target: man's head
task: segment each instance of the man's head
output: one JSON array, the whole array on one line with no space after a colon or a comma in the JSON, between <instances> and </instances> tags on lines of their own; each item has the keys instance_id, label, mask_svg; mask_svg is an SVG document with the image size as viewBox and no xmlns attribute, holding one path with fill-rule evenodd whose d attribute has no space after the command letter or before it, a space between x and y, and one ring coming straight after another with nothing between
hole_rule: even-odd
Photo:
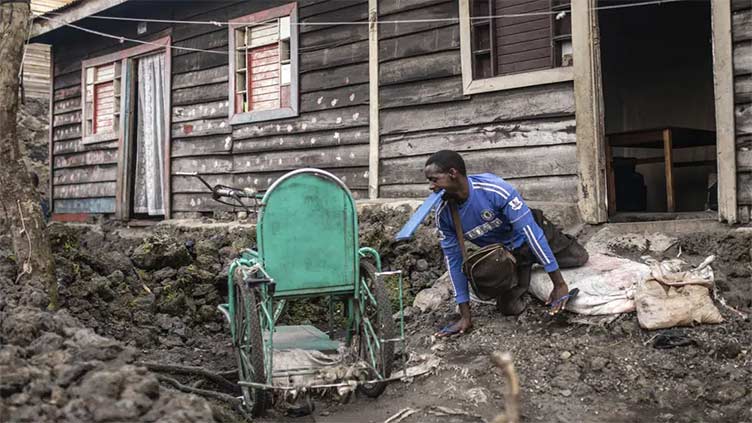
<instances>
[{"instance_id":1,"label":"man's head","mask_svg":"<svg viewBox=\"0 0 752 423\"><path fill-rule=\"evenodd\" d=\"M467 183L466 174L466 169L464 161L457 152L449 150L441 150L430 156L425 165L424 173L429 182L429 189L434 192L444 189L449 194L454 196L465 192Z\"/></svg>"}]
</instances>

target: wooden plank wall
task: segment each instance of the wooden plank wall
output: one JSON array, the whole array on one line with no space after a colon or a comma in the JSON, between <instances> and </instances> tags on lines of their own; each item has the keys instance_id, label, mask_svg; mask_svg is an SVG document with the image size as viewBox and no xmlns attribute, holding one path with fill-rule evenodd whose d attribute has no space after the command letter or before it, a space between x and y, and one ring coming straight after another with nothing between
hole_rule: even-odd
<instances>
[{"instance_id":1,"label":"wooden plank wall","mask_svg":"<svg viewBox=\"0 0 752 423\"><path fill-rule=\"evenodd\" d=\"M463 152L471 172L495 172L514 183L528 200L577 204L573 84L566 83L463 97L460 76L459 25L451 22L414 22L403 24L382 24L379 28L381 135L381 197L423 197L428 191L421 169L427 157L437 149L452 148ZM320 25L300 27L300 115L294 118L233 126L228 121L228 55L172 50L172 137L171 156L172 208L175 216L225 208L212 200L196 178L175 175L186 170L207 173L209 182L266 189L276 178L293 169L310 166L328 169L345 181L357 199L368 196L368 25ZM133 46L74 32L57 42L54 69L53 172L55 212L114 212L117 153L116 143L85 145L81 144L81 60ZM174 45L228 53L228 30L211 25L173 25L149 23L147 34L135 35L136 23L103 23L101 29L130 38L153 38L169 29ZM152 17L199 21L225 21L285 3L269 0L257 2L218 2L215 6L199 1L194 7L156 8ZM298 0L301 22L367 22L368 0ZM405 20L458 17L455 0L379 0L380 20Z\"/></svg>"},{"instance_id":2,"label":"wooden plank wall","mask_svg":"<svg viewBox=\"0 0 752 423\"><path fill-rule=\"evenodd\" d=\"M207 173L209 182L238 186L248 186L263 190L288 171L303 167L316 167L328 170L343 179L356 198L367 197L368 165L368 68L367 25L299 26L300 115L293 118L233 126L228 121L228 56L173 51L172 170L173 210L177 216L186 212L206 212L226 207L211 200L204 187L196 178L175 175L184 171ZM336 1L300 0L298 14L301 22L334 22L367 21L367 0ZM209 26L179 25L173 29L173 43L177 46L228 51L228 29ZM225 21L285 3L265 1L261 2L244 2L191 16L190 20L212 20Z\"/></svg>"},{"instance_id":3,"label":"wooden plank wall","mask_svg":"<svg viewBox=\"0 0 752 423\"><path fill-rule=\"evenodd\" d=\"M466 161L469 173L491 172L500 175L518 188L526 200L577 204L577 174L573 84L564 83L466 96L462 94L458 24L450 22L380 25L380 126L381 140L380 197L424 197L428 191L422 168L430 154L441 149L453 149L461 152ZM405 20L425 18L455 18L459 15L457 1L415 0L379 0L379 20Z\"/></svg>"},{"instance_id":4,"label":"wooden plank wall","mask_svg":"<svg viewBox=\"0 0 752 423\"><path fill-rule=\"evenodd\" d=\"M738 215L741 223L749 223L752 206L752 5L747 1L741 1L733 0L732 5L732 27L734 66L735 116L735 123L737 146L737 199L739 210Z\"/></svg>"},{"instance_id":5,"label":"wooden plank wall","mask_svg":"<svg viewBox=\"0 0 752 423\"><path fill-rule=\"evenodd\" d=\"M172 49L172 137L171 158L173 211L176 216L188 212L209 212L226 207L215 202L196 178L174 175L178 172L195 171L208 174L209 182L238 186L253 186L262 191L288 170L310 166L329 170L344 180L357 198L367 197L368 165L368 89L367 25L303 26L300 30L300 117L231 127L228 118L228 30L211 25L181 25L149 24L147 34L135 35L135 25L109 23L109 30L130 38L147 38L170 28L173 46L220 51L223 55ZM85 145L81 144L81 60L134 46L129 43L122 44L93 36L77 34L56 44L56 51L65 52L55 56L55 97L53 121L54 205L56 213L80 212L113 213L118 152L116 143ZM299 15L302 22L367 21L367 0L341 1L300 0ZM225 21L286 3L282 1L222 3L215 6L178 7L164 13L177 20Z\"/></svg>"},{"instance_id":6,"label":"wooden plank wall","mask_svg":"<svg viewBox=\"0 0 752 423\"><path fill-rule=\"evenodd\" d=\"M49 98L50 92L50 46L45 44L29 44L25 53L23 67L23 81L24 95L28 97L39 98ZM56 9L70 2L72 0L31 0L31 10L33 14L41 14L51 10Z\"/></svg>"},{"instance_id":7,"label":"wooden plank wall","mask_svg":"<svg viewBox=\"0 0 752 423\"><path fill-rule=\"evenodd\" d=\"M82 96L81 92L82 60L93 58L135 46L135 44L68 30L53 46L54 94L52 115L52 153L53 213L85 213L104 214L115 213L117 163L119 154L117 141L86 145L82 143ZM135 23L92 22L86 21L87 26L108 33L116 33L130 39L153 39L167 28L167 24L150 24L146 33L138 36Z\"/></svg>"},{"instance_id":8,"label":"wooden plank wall","mask_svg":"<svg viewBox=\"0 0 752 423\"><path fill-rule=\"evenodd\" d=\"M49 45L41 44L29 44L26 49L23 65L23 77L22 82L25 96L35 98L49 98L50 92L50 49Z\"/></svg>"}]
</instances>

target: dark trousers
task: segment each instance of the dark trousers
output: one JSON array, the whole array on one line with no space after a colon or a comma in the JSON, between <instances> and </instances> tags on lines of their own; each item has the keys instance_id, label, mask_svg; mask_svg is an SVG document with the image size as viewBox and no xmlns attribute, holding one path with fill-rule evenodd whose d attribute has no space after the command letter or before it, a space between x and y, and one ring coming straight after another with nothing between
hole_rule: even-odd
<instances>
[{"instance_id":1,"label":"dark trousers","mask_svg":"<svg viewBox=\"0 0 752 423\"><path fill-rule=\"evenodd\" d=\"M579 244L575 238L562 232L560 228L548 220L539 209L530 210L537 224L541 227L560 268L570 268L582 266L588 261L589 255L583 246ZM516 259L517 282L515 286L504 292L497 298L497 308L503 315L519 315L525 307L523 296L528 290L530 283L532 265L538 262L527 244L523 245L512 252Z\"/></svg>"}]
</instances>

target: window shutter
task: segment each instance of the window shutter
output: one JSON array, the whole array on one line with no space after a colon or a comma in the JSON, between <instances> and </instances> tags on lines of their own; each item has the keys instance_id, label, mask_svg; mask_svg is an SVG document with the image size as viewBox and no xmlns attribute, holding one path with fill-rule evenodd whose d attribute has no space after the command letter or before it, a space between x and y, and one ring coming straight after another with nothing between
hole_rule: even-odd
<instances>
[{"instance_id":1,"label":"window shutter","mask_svg":"<svg viewBox=\"0 0 752 423\"><path fill-rule=\"evenodd\" d=\"M544 12L551 12L551 0L495 0L495 15L506 15L541 12L543 14L537 15L495 18L496 55L497 59L496 75L500 75L530 71L550 68L554 65L552 61L552 39L551 16Z\"/></svg>"},{"instance_id":2,"label":"window shutter","mask_svg":"<svg viewBox=\"0 0 752 423\"><path fill-rule=\"evenodd\" d=\"M284 5L230 21L230 34L232 41L233 57L231 61L230 72L233 77L232 84L234 92L234 110L235 114L248 113L252 114L241 119L266 119L271 116L297 114L297 107L293 111L291 105L296 105L297 93L291 91L298 75L292 75L298 57L292 57L291 35L295 34L292 21L296 3ZM256 112L277 111L281 113L262 113L252 115Z\"/></svg>"},{"instance_id":3,"label":"window shutter","mask_svg":"<svg viewBox=\"0 0 752 423\"><path fill-rule=\"evenodd\" d=\"M85 135L92 135L118 131L120 84L120 63L114 62L108 64L86 68L85 73L86 82L85 93Z\"/></svg>"},{"instance_id":4,"label":"window shutter","mask_svg":"<svg viewBox=\"0 0 752 423\"><path fill-rule=\"evenodd\" d=\"M249 79L250 109L254 111L276 109L280 107L280 77L279 48L277 43L255 48L249 51L248 58Z\"/></svg>"},{"instance_id":5,"label":"window shutter","mask_svg":"<svg viewBox=\"0 0 752 423\"><path fill-rule=\"evenodd\" d=\"M100 133L112 131L114 130L115 96L114 84L111 80L110 82L95 85L94 96L95 96L94 105L95 109L94 114L94 133Z\"/></svg>"}]
</instances>

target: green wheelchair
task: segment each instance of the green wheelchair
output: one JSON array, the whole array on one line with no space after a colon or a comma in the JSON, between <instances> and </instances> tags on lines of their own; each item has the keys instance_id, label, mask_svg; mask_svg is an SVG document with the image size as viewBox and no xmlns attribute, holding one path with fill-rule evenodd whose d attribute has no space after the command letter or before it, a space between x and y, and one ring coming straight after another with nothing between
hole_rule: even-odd
<instances>
[{"instance_id":1,"label":"green wheelchair","mask_svg":"<svg viewBox=\"0 0 752 423\"><path fill-rule=\"evenodd\" d=\"M275 385L275 352L291 348L320 351L333 351L344 347L352 358L362 366L366 375L355 382L357 390L370 397L376 397L383 393L392 371L396 343L401 343L404 349L404 327L401 272L382 272L380 255L375 249L359 246L357 213L352 194L343 182L329 172L317 169L300 169L282 176L262 195L223 186L212 187L215 199L230 199L243 205L243 199L261 200L257 205L257 250L246 249L232 262L228 272L228 303L218 306L228 321L235 351L244 406L254 415L262 414L271 404L272 392L277 389L295 389L312 390L336 387L343 384L335 383L291 387ZM329 297L329 334L311 325L285 326L277 324L288 299ZM399 329L395 322L389 293L384 283L387 278L398 281ZM334 303L341 306L339 332L332 328ZM284 369L285 374L301 375L319 370L310 368ZM333 333L339 333L338 339L332 339Z\"/></svg>"}]
</instances>

